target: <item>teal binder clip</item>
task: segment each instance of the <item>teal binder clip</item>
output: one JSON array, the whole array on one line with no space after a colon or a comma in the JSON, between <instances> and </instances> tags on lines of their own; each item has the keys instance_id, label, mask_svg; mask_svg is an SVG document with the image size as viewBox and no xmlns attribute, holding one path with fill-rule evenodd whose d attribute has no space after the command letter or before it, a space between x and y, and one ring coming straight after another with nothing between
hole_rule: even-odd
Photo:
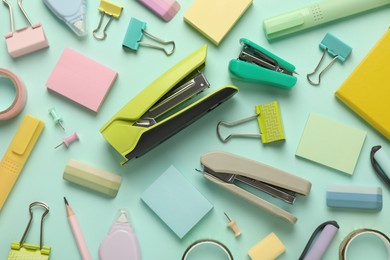
<instances>
[{"instance_id":1,"label":"teal binder clip","mask_svg":"<svg viewBox=\"0 0 390 260\"><path fill-rule=\"evenodd\" d=\"M137 19L132 17L130 20L122 45L124 48L128 48L134 51L138 50L140 46L143 46L153 48L163 51L168 56L174 53L175 47L175 42L171 40L167 41L163 40L152 35L146 31L146 23ZM172 44L172 50L166 50L165 48L152 44L140 41L144 34L151 39L163 45Z\"/></svg>"},{"instance_id":2,"label":"teal binder clip","mask_svg":"<svg viewBox=\"0 0 390 260\"><path fill-rule=\"evenodd\" d=\"M245 38L241 38L239 43L243 46L238 59L231 60L229 64L229 70L232 75L240 80L279 87L285 89L291 89L296 84L297 78L293 75L295 71L295 66L277 56L258 45Z\"/></svg>"},{"instance_id":3,"label":"teal binder clip","mask_svg":"<svg viewBox=\"0 0 390 260\"><path fill-rule=\"evenodd\" d=\"M351 47L333 35L328 32L321 42L319 46L323 51L323 54L319 62L312 73L307 74L307 79L311 85L318 86L320 83L322 74L337 60L344 62L348 57L352 51ZM334 58L330 62L319 74L318 78L318 82L314 82L309 78L316 73L325 57L326 53L328 53Z\"/></svg>"}]
</instances>

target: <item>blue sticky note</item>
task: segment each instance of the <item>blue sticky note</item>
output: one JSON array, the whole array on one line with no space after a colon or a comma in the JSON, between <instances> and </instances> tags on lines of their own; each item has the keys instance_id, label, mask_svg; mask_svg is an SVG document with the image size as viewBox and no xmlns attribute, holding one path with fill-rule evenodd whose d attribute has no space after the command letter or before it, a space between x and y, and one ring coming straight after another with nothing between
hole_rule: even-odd
<instances>
[{"instance_id":1,"label":"blue sticky note","mask_svg":"<svg viewBox=\"0 0 390 260\"><path fill-rule=\"evenodd\" d=\"M213 207L213 205L187 180L174 166L170 166L149 188L147 188L141 196L141 198L170 228L179 238L183 238Z\"/></svg>"}]
</instances>

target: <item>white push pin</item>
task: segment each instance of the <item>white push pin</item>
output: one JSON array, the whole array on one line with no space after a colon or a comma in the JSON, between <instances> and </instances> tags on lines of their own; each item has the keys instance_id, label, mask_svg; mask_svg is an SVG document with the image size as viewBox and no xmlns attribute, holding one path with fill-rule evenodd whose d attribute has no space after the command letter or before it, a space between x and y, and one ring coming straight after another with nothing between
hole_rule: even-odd
<instances>
[{"instance_id":1,"label":"white push pin","mask_svg":"<svg viewBox=\"0 0 390 260\"><path fill-rule=\"evenodd\" d=\"M67 148L69 147L71 143L77 140L79 140L79 138L76 132L75 133L68 137L66 137L64 138L62 143L56 146L55 149L64 144L65 144Z\"/></svg>"},{"instance_id":2,"label":"white push pin","mask_svg":"<svg viewBox=\"0 0 390 260\"><path fill-rule=\"evenodd\" d=\"M55 108L51 108L50 110L49 108L49 113L53 119L55 123L55 124L59 124L63 130L65 130L63 124L63 119L57 115Z\"/></svg>"}]
</instances>

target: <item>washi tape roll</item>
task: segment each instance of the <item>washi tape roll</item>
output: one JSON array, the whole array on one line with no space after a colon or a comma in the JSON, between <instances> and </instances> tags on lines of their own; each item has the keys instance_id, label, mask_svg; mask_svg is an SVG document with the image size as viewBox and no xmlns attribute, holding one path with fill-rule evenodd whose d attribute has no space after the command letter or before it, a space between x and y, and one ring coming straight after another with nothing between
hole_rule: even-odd
<instances>
[{"instance_id":1,"label":"washi tape roll","mask_svg":"<svg viewBox=\"0 0 390 260\"><path fill-rule=\"evenodd\" d=\"M2 77L9 78L13 84L15 88L16 92L16 96L13 102L9 107L2 111L0 111L0 121L2 121L10 119L16 117L24 108L26 103L27 97L27 93L24 85L21 79L16 75L10 71L6 69L2 68L0 68L0 77Z\"/></svg>"}]
</instances>

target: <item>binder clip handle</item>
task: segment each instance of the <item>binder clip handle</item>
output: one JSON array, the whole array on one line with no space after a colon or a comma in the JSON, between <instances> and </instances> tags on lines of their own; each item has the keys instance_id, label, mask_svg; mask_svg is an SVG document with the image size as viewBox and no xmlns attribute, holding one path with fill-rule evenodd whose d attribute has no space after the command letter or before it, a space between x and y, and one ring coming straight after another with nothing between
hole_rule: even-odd
<instances>
[{"instance_id":1,"label":"binder clip handle","mask_svg":"<svg viewBox=\"0 0 390 260\"><path fill-rule=\"evenodd\" d=\"M6 1L8 0L3 0L3 3L6 4L9 10L10 15L11 31L13 34L15 31L15 26L13 13L13 9L11 5ZM31 26L33 25L26 12L22 4L22 0L18 0L18 5L24 16L28 22Z\"/></svg>"},{"instance_id":2,"label":"binder clip handle","mask_svg":"<svg viewBox=\"0 0 390 260\"><path fill-rule=\"evenodd\" d=\"M378 157L378 155L377 152L383 148L379 145L375 146L373 146L370 153L370 160L373 167L376 173L382 181L384 181L387 186L390 187L390 179L389 177L386 173L384 169L384 166L386 165L381 166L379 162L376 160L375 155L376 153ZM377 159L380 159L384 161L381 163L384 163L388 162L388 158L382 158L386 155L382 150L380 153L381 157Z\"/></svg>"},{"instance_id":3,"label":"binder clip handle","mask_svg":"<svg viewBox=\"0 0 390 260\"><path fill-rule=\"evenodd\" d=\"M175 42L172 40L164 40L153 35L149 33L145 30L142 30L142 33L151 39L155 41L164 45L166 45L171 44L172 46L171 50L169 50L169 51L162 47L152 44L144 42L139 42L139 45L156 49L161 50L168 56L169 56L174 53L175 49Z\"/></svg>"},{"instance_id":4,"label":"binder clip handle","mask_svg":"<svg viewBox=\"0 0 390 260\"><path fill-rule=\"evenodd\" d=\"M316 86L320 85L322 75L327 71L338 58L337 54L319 74L318 77L318 81L316 82L313 81L309 78L316 73L320 66L327 52L327 49L325 49L321 58L319 62L315 68L314 71L306 75L307 79L311 85Z\"/></svg>"},{"instance_id":5,"label":"binder clip handle","mask_svg":"<svg viewBox=\"0 0 390 260\"><path fill-rule=\"evenodd\" d=\"M218 122L217 127L216 129L218 138L223 142L227 142L232 138L236 137L255 138L261 137L261 134L233 134L235 133L230 134L225 138L222 137L220 130L220 126L233 127L244 123L251 120L256 119L259 115L257 114L255 114L251 116L243 119L232 122L230 122L222 121Z\"/></svg>"},{"instance_id":6,"label":"binder clip handle","mask_svg":"<svg viewBox=\"0 0 390 260\"><path fill-rule=\"evenodd\" d=\"M98 26L93 32L93 36L98 40L104 40L106 37L107 36L106 31L108 28L113 19L113 15L112 17L111 15L107 23L104 28L102 34L103 32L102 36L99 36L97 33L100 29L102 25L105 16L105 12L101 12L101 17Z\"/></svg>"},{"instance_id":7,"label":"binder clip handle","mask_svg":"<svg viewBox=\"0 0 390 260\"><path fill-rule=\"evenodd\" d=\"M49 208L47 204L42 202L32 202L29 207L30 219L25 230L21 239L19 243L19 246L22 247L23 245L29 230L32 222L33 216L32 208L36 206L39 206L44 208L45 210L43 214L42 213L40 228L40 250L42 250L43 242L43 220L45 217L49 212Z\"/></svg>"}]
</instances>

